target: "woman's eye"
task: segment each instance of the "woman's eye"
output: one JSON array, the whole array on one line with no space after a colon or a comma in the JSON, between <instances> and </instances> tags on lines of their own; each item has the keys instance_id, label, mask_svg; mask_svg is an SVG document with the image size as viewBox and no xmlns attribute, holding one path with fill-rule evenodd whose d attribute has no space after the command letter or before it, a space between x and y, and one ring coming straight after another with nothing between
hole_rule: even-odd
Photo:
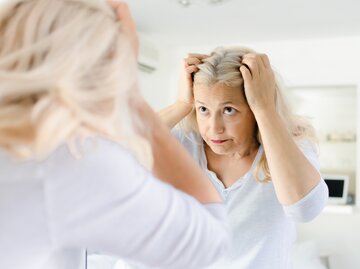
<instances>
[{"instance_id":1,"label":"woman's eye","mask_svg":"<svg viewBox=\"0 0 360 269\"><path fill-rule=\"evenodd\" d=\"M230 107L225 107L224 110L224 114L229 115L234 115L236 111L234 108Z\"/></svg>"},{"instance_id":2,"label":"woman's eye","mask_svg":"<svg viewBox=\"0 0 360 269\"><path fill-rule=\"evenodd\" d=\"M207 112L207 108L203 106L199 106L201 107L198 107L199 112L203 114Z\"/></svg>"}]
</instances>

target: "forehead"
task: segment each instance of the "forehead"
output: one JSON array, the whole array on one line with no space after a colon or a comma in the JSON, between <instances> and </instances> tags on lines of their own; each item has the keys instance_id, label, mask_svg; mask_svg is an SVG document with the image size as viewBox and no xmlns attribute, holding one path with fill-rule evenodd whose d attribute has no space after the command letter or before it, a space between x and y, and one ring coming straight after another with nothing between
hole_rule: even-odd
<instances>
[{"instance_id":1,"label":"forehead","mask_svg":"<svg viewBox=\"0 0 360 269\"><path fill-rule=\"evenodd\" d=\"M195 101L199 101L205 103L214 103L231 102L237 104L243 104L247 105L244 94L243 90L239 87L232 87L217 83L211 86L205 85L195 85L194 90L194 97Z\"/></svg>"}]
</instances>

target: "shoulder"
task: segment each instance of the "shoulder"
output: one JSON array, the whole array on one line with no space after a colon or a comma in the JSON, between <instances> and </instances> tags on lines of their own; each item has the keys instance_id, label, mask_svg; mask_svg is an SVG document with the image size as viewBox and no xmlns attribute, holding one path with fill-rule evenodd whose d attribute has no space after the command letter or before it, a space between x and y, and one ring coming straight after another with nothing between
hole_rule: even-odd
<instances>
[{"instance_id":1,"label":"shoulder","mask_svg":"<svg viewBox=\"0 0 360 269\"><path fill-rule=\"evenodd\" d=\"M171 131L171 133L179 142L185 146L190 146L192 147L202 145L202 138L200 134L196 132L193 131L189 132L185 132L179 128L173 128Z\"/></svg>"},{"instance_id":2,"label":"shoulder","mask_svg":"<svg viewBox=\"0 0 360 269\"><path fill-rule=\"evenodd\" d=\"M142 167L130 150L126 149L126 145L121 145L115 142L98 137L84 139L84 141L78 142L72 150L69 146L65 145L60 146L45 162L47 174L53 184L58 184L62 185L66 182L74 184L78 183L79 185L87 184L102 185L106 182L116 188L127 186L127 188L137 187L143 183L148 173L144 167Z\"/></svg>"},{"instance_id":3,"label":"shoulder","mask_svg":"<svg viewBox=\"0 0 360 269\"><path fill-rule=\"evenodd\" d=\"M78 140L74 143L70 145L62 145L54 151L54 153L49 157L47 161L51 163L52 162L63 161L63 163L71 163L78 164L90 162L102 162L106 159L106 162L113 161L119 162L121 161L130 162L134 162L135 159L130 151L126 149L126 144L120 144L104 138L98 137L92 137Z\"/></svg>"},{"instance_id":4,"label":"shoulder","mask_svg":"<svg viewBox=\"0 0 360 269\"><path fill-rule=\"evenodd\" d=\"M317 146L314 142L307 138L300 138L294 141L296 142L296 143L301 150L305 152L313 152L317 153Z\"/></svg>"},{"instance_id":5,"label":"shoulder","mask_svg":"<svg viewBox=\"0 0 360 269\"><path fill-rule=\"evenodd\" d=\"M180 129L178 128L173 128L171 131L172 134L178 141L190 154L194 159L198 162L203 159L203 153L202 155L203 149L203 140L200 134L195 132L190 132L186 133Z\"/></svg>"}]
</instances>

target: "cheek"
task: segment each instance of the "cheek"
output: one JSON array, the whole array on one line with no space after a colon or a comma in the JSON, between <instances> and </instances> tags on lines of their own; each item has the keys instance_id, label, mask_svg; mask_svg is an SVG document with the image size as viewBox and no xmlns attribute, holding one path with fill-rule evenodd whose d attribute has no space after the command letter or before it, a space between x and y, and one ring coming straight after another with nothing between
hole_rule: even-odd
<instances>
[{"instance_id":1,"label":"cheek","mask_svg":"<svg viewBox=\"0 0 360 269\"><path fill-rule=\"evenodd\" d=\"M226 132L229 133L235 134L242 130L242 121L238 119L232 119L230 120L224 120L224 124Z\"/></svg>"},{"instance_id":2,"label":"cheek","mask_svg":"<svg viewBox=\"0 0 360 269\"><path fill-rule=\"evenodd\" d=\"M205 134L207 129L206 125L206 121L203 119L197 117L197 123L198 129L202 137L204 137Z\"/></svg>"},{"instance_id":3,"label":"cheek","mask_svg":"<svg viewBox=\"0 0 360 269\"><path fill-rule=\"evenodd\" d=\"M201 132L205 129L205 125L203 120L199 119L197 119L197 125L200 132Z\"/></svg>"},{"instance_id":4,"label":"cheek","mask_svg":"<svg viewBox=\"0 0 360 269\"><path fill-rule=\"evenodd\" d=\"M241 125L229 125L231 126L227 126L226 129L227 134L233 138L235 140L237 140L244 136L243 132L243 128L241 128Z\"/></svg>"},{"instance_id":5,"label":"cheek","mask_svg":"<svg viewBox=\"0 0 360 269\"><path fill-rule=\"evenodd\" d=\"M240 138L246 136L252 135L253 133L254 128L254 124L251 120L250 122L246 120L242 119L233 119L235 120L229 121L226 124L226 131L234 137Z\"/></svg>"}]
</instances>

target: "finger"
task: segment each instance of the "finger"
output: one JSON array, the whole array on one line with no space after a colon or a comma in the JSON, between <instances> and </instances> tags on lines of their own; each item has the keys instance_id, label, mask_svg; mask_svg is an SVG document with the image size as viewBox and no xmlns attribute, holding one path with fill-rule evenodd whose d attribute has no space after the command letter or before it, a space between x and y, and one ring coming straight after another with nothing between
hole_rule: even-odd
<instances>
[{"instance_id":1,"label":"finger","mask_svg":"<svg viewBox=\"0 0 360 269\"><path fill-rule=\"evenodd\" d=\"M265 54L260 54L261 59L263 64L265 68L271 68L270 62L268 56Z\"/></svg>"},{"instance_id":2,"label":"finger","mask_svg":"<svg viewBox=\"0 0 360 269\"><path fill-rule=\"evenodd\" d=\"M122 6L126 8L127 6L127 4L126 3L115 0L107 0L108 4L114 9L116 9L120 6Z\"/></svg>"},{"instance_id":3,"label":"finger","mask_svg":"<svg viewBox=\"0 0 360 269\"><path fill-rule=\"evenodd\" d=\"M256 55L258 54L254 53L247 53L242 56L244 58L256 58Z\"/></svg>"},{"instance_id":4,"label":"finger","mask_svg":"<svg viewBox=\"0 0 360 269\"><path fill-rule=\"evenodd\" d=\"M258 58L257 58L253 55L244 55L241 63L245 65L250 71L253 78L260 75L260 72L258 62Z\"/></svg>"},{"instance_id":5,"label":"finger","mask_svg":"<svg viewBox=\"0 0 360 269\"><path fill-rule=\"evenodd\" d=\"M203 62L199 59L194 57L189 57L191 58L185 58L185 60L188 65L193 65L200 64Z\"/></svg>"},{"instance_id":6,"label":"finger","mask_svg":"<svg viewBox=\"0 0 360 269\"><path fill-rule=\"evenodd\" d=\"M115 12L117 16L118 20L120 20L123 24L125 26L129 29L135 30L136 28L135 22L134 21L132 17L129 9L127 4L122 2L118 2L113 0L108 0L109 5L110 5Z\"/></svg>"},{"instance_id":7,"label":"finger","mask_svg":"<svg viewBox=\"0 0 360 269\"><path fill-rule=\"evenodd\" d=\"M113 0L107 0L108 3L113 10L115 14L118 21L121 21L121 23L124 27L127 30L136 32L136 26L128 6L126 3L120 2Z\"/></svg>"},{"instance_id":8,"label":"finger","mask_svg":"<svg viewBox=\"0 0 360 269\"><path fill-rule=\"evenodd\" d=\"M253 53L246 54L246 57L252 59L257 62L259 69L259 71L261 71L260 68L262 67L267 68L271 68L270 62L268 56L266 54L254 53Z\"/></svg>"},{"instance_id":9,"label":"finger","mask_svg":"<svg viewBox=\"0 0 360 269\"><path fill-rule=\"evenodd\" d=\"M200 70L199 69L197 66L193 65L186 68L186 73L189 74L194 73Z\"/></svg>"},{"instance_id":10,"label":"finger","mask_svg":"<svg viewBox=\"0 0 360 269\"><path fill-rule=\"evenodd\" d=\"M107 1L110 6L114 11L118 20L121 22L122 29L127 36L128 36L136 56L139 54L139 42L136 29L136 26L129 9L127 4L122 2L118 2L113 0L107 0Z\"/></svg>"},{"instance_id":11,"label":"finger","mask_svg":"<svg viewBox=\"0 0 360 269\"><path fill-rule=\"evenodd\" d=\"M197 59L202 60L208 57L209 57L209 55L203 54L189 53L186 58L199 58Z\"/></svg>"},{"instance_id":12,"label":"finger","mask_svg":"<svg viewBox=\"0 0 360 269\"><path fill-rule=\"evenodd\" d=\"M251 81L252 79L252 75L250 71L246 65L241 65L240 67L240 71L244 79L244 82Z\"/></svg>"}]
</instances>

